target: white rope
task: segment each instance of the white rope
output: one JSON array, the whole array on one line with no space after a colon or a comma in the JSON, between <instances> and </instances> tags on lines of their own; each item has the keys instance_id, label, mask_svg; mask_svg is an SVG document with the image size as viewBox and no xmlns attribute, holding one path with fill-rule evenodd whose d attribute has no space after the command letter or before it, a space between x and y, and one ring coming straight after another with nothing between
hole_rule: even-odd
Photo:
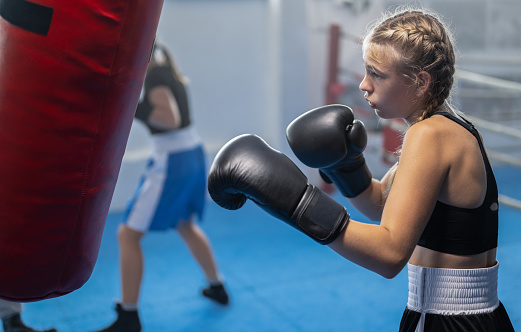
<instances>
[{"instance_id":1,"label":"white rope","mask_svg":"<svg viewBox=\"0 0 521 332\"><path fill-rule=\"evenodd\" d=\"M484 130L491 131L507 135L521 139L521 130L510 127L489 121L477 118L469 115L464 115L469 120L475 125L479 127Z\"/></svg>"},{"instance_id":2,"label":"white rope","mask_svg":"<svg viewBox=\"0 0 521 332\"><path fill-rule=\"evenodd\" d=\"M513 157L509 155L502 153L489 150L488 152L488 156L492 159L508 164L519 167L521 168L521 159Z\"/></svg>"},{"instance_id":3,"label":"white rope","mask_svg":"<svg viewBox=\"0 0 521 332\"><path fill-rule=\"evenodd\" d=\"M511 197L500 194L499 195L498 199L500 203L505 205L516 209L521 210L521 201Z\"/></svg>"},{"instance_id":4,"label":"white rope","mask_svg":"<svg viewBox=\"0 0 521 332\"><path fill-rule=\"evenodd\" d=\"M461 69L457 69L455 73L456 78L463 80L488 86L502 89L506 89L518 92L521 95L521 83L497 78L468 71Z\"/></svg>"}]
</instances>

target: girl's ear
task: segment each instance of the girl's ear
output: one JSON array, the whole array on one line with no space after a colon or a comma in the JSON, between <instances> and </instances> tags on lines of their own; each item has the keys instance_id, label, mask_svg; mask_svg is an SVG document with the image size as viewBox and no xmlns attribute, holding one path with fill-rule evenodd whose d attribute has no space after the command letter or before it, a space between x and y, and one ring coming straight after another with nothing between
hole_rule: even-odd
<instances>
[{"instance_id":1,"label":"girl's ear","mask_svg":"<svg viewBox=\"0 0 521 332\"><path fill-rule=\"evenodd\" d=\"M431 81L432 77L429 73L425 71L422 71L417 74L417 85L416 96L420 98L424 96L428 92L431 85Z\"/></svg>"}]
</instances>

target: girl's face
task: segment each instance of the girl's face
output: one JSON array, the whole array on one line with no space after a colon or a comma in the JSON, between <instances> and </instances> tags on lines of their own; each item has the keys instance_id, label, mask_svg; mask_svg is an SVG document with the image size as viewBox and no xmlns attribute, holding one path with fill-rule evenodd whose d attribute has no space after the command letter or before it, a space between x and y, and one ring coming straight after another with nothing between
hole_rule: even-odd
<instances>
[{"instance_id":1,"label":"girl's face","mask_svg":"<svg viewBox=\"0 0 521 332\"><path fill-rule=\"evenodd\" d=\"M360 90L365 92L364 96L371 108L375 109L376 114L383 119L402 118L408 122L412 123L419 114L418 99L416 95L416 88L413 80L406 77L398 71L397 60L399 56L395 50L388 46L381 46L369 44L364 49L364 56L365 76L360 85Z\"/></svg>"}]
</instances>

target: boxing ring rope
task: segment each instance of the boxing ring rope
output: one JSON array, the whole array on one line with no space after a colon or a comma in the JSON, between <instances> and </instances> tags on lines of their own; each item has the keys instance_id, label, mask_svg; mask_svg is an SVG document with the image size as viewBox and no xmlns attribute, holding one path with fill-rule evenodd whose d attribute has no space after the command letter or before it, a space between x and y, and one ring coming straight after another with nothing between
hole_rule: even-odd
<instances>
[{"instance_id":1,"label":"boxing ring rope","mask_svg":"<svg viewBox=\"0 0 521 332\"><path fill-rule=\"evenodd\" d=\"M461 69L458 68L456 72L456 78L462 80L480 84L481 85L487 86L495 88L506 89L515 92L518 96L521 95L521 83L507 80L493 77L472 72Z\"/></svg>"},{"instance_id":2,"label":"boxing ring rope","mask_svg":"<svg viewBox=\"0 0 521 332\"><path fill-rule=\"evenodd\" d=\"M501 194L499 194L498 197L499 202L504 205L520 210L521 210L521 200L518 200L514 198Z\"/></svg>"}]
</instances>

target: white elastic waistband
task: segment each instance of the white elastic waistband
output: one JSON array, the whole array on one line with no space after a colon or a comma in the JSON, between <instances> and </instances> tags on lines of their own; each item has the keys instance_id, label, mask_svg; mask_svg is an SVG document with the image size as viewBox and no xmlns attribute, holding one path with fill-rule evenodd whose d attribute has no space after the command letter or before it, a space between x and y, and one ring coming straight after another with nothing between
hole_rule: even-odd
<instances>
[{"instance_id":1,"label":"white elastic waistband","mask_svg":"<svg viewBox=\"0 0 521 332\"><path fill-rule=\"evenodd\" d=\"M408 264L409 290L408 302L407 307L412 310L419 312L446 315L465 315L487 313L494 311L499 306L499 301L497 293L497 285L499 264L497 263L490 268L470 269L446 269L425 267Z\"/></svg>"},{"instance_id":2,"label":"white elastic waistband","mask_svg":"<svg viewBox=\"0 0 521 332\"><path fill-rule=\"evenodd\" d=\"M152 135L152 139L154 150L157 152L179 152L191 149L202 143L201 142L201 139L193 126L189 126L181 129L163 133Z\"/></svg>"}]
</instances>

